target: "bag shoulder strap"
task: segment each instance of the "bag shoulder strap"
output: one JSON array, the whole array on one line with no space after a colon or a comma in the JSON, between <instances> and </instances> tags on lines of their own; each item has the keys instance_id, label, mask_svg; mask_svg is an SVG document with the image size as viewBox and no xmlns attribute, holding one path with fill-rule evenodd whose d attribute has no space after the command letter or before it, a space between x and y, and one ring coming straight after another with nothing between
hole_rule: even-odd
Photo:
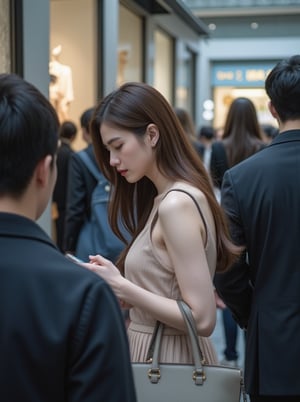
<instances>
[{"instance_id":1,"label":"bag shoulder strap","mask_svg":"<svg viewBox=\"0 0 300 402\"><path fill-rule=\"evenodd\" d=\"M200 215L204 226L205 232L205 245L207 244L208 238L208 231L207 224L204 217L203 213L197 201L194 196L187 191L182 189L174 189L176 188L169 190L165 195L165 196L171 192L176 191L184 193L188 195L193 201Z\"/></svg>"},{"instance_id":2,"label":"bag shoulder strap","mask_svg":"<svg viewBox=\"0 0 300 402\"><path fill-rule=\"evenodd\" d=\"M189 306L182 300L177 300L177 303L181 313L184 319L190 338L192 344L193 354L199 359L199 355L201 360L197 360L195 362L198 367L202 365L200 363L205 364L205 361L204 356L201 350L200 345L198 338L198 334L195 321L191 310ZM195 356L194 359L196 359Z\"/></svg>"},{"instance_id":3,"label":"bag shoulder strap","mask_svg":"<svg viewBox=\"0 0 300 402\"><path fill-rule=\"evenodd\" d=\"M83 150L78 152L78 155L87 168L97 181L103 180L104 178L104 177L93 161L85 150Z\"/></svg>"},{"instance_id":4,"label":"bag shoulder strap","mask_svg":"<svg viewBox=\"0 0 300 402\"><path fill-rule=\"evenodd\" d=\"M192 313L188 305L181 300L177 300L178 306L182 315L187 329L187 333L190 340L192 351L194 367L193 374L193 379L196 385L202 385L205 378L202 364L204 364L202 351L201 350L197 332L196 327ZM148 372L149 378L152 383L158 383L160 376L160 365L159 360L161 341L162 336L164 328L164 325L158 321L152 338L151 343L149 350L150 353L148 353L150 358L148 362L151 363L151 367Z\"/></svg>"},{"instance_id":5,"label":"bag shoulder strap","mask_svg":"<svg viewBox=\"0 0 300 402\"><path fill-rule=\"evenodd\" d=\"M177 304L184 319L190 337L197 340L197 339L198 337L196 326L192 313L188 305L182 300L177 300ZM147 362L152 362L155 347L158 337L159 343L164 328L164 324L160 321L156 321L156 324L153 332L148 351L146 359ZM196 340L197 345L192 346L197 348L202 362L204 363L204 357L199 344Z\"/></svg>"}]
</instances>

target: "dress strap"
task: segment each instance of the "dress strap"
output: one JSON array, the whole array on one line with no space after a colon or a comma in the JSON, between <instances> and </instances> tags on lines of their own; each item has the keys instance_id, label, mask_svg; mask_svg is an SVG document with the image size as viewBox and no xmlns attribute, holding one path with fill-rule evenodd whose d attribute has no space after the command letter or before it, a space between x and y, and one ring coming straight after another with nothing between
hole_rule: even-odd
<instances>
[{"instance_id":1,"label":"dress strap","mask_svg":"<svg viewBox=\"0 0 300 402\"><path fill-rule=\"evenodd\" d=\"M204 218L204 216L200 207L197 201L193 195L186 191L182 189L171 189L165 194L164 198L165 198L167 194L173 191L176 191L184 193L188 195L193 201L196 206L199 213L203 222L203 223L205 230L205 246L207 245L208 237L208 231L206 222Z\"/></svg>"}]
</instances>

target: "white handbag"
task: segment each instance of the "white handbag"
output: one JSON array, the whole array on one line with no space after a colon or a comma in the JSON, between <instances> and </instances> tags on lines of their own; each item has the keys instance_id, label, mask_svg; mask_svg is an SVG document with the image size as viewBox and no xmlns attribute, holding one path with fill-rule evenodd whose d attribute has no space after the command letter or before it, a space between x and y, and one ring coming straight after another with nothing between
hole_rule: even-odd
<instances>
[{"instance_id":1,"label":"white handbag","mask_svg":"<svg viewBox=\"0 0 300 402\"><path fill-rule=\"evenodd\" d=\"M203 356L201 351L194 320L190 308L182 301L178 301L179 307L183 315L191 342L194 364L177 364L159 363L159 355L161 339L164 325L160 322L154 334L149 350L151 357L148 362L142 363L132 363L133 372L138 402L240 402L242 396L243 402L247 401L244 389L243 373L241 369L224 366L214 365L210 365L203 363Z\"/></svg>"}]
</instances>

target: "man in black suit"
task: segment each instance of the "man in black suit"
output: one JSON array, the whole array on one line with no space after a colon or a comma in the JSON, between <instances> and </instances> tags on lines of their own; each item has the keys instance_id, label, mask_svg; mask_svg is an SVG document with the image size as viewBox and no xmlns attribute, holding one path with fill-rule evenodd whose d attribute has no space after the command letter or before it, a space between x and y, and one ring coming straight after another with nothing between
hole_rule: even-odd
<instances>
[{"instance_id":1,"label":"man in black suit","mask_svg":"<svg viewBox=\"0 0 300 402\"><path fill-rule=\"evenodd\" d=\"M265 149L225 172L222 188L222 204L229 219L232 236L236 243L245 246L245 253L235 266L228 272L217 276L215 284L219 294L231 310L238 324L247 330L245 373L246 389L250 396L252 402L265 401L279 402L300 401L300 383L299 379L300 361L300 218L300 56L298 55L278 63L268 75L265 85L266 91L270 99L269 108L272 115L278 120L280 134Z\"/></svg>"},{"instance_id":2,"label":"man in black suit","mask_svg":"<svg viewBox=\"0 0 300 402\"><path fill-rule=\"evenodd\" d=\"M65 226L65 220L67 201L68 174L70 158L74 152L72 148L71 143L76 139L77 127L72 121L66 121L61 124L59 131L59 145L57 153L57 178L53 193L52 205L57 213L57 215L54 220L55 226L55 235L56 243L60 250L64 251L63 243Z\"/></svg>"},{"instance_id":3,"label":"man in black suit","mask_svg":"<svg viewBox=\"0 0 300 402\"><path fill-rule=\"evenodd\" d=\"M131 402L136 401L125 328L118 302L110 287L95 274L64 257L49 237L35 222L45 210L54 188L57 172L56 166L57 138L59 124L56 113L50 103L34 86L14 74L0 74L0 323L0 400L4 402L86 402Z\"/></svg>"},{"instance_id":4,"label":"man in black suit","mask_svg":"<svg viewBox=\"0 0 300 402\"><path fill-rule=\"evenodd\" d=\"M65 223L64 242L64 251L72 254L76 254L77 243L80 232L86 220L88 220L90 216L90 209L92 193L97 184L97 180L88 169L79 155L79 151L72 154L69 162L67 194L66 199L67 203ZM92 107L85 110L80 117L80 122L83 140L87 142L87 146L84 150L92 161L98 170L98 166L95 157L90 131L89 124L94 111L94 107Z\"/></svg>"}]
</instances>

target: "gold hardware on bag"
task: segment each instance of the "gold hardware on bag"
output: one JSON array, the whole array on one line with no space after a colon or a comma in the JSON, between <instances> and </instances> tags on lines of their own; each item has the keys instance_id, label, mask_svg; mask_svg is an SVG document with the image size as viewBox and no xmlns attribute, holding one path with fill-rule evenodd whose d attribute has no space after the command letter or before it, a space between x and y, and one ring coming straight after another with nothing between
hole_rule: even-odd
<instances>
[{"instance_id":1,"label":"gold hardware on bag","mask_svg":"<svg viewBox=\"0 0 300 402\"><path fill-rule=\"evenodd\" d=\"M196 370L194 370L193 373L193 377L192 377L194 381L196 381L200 378L201 378L201 382L205 381L206 380L206 376L204 372L205 371L200 371L200 372Z\"/></svg>"},{"instance_id":2,"label":"gold hardware on bag","mask_svg":"<svg viewBox=\"0 0 300 402\"><path fill-rule=\"evenodd\" d=\"M152 381L152 376L154 376L157 381L159 380L161 376L160 374L160 370L159 368L155 369L156 368L152 368L148 370L148 376Z\"/></svg>"}]
</instances>

